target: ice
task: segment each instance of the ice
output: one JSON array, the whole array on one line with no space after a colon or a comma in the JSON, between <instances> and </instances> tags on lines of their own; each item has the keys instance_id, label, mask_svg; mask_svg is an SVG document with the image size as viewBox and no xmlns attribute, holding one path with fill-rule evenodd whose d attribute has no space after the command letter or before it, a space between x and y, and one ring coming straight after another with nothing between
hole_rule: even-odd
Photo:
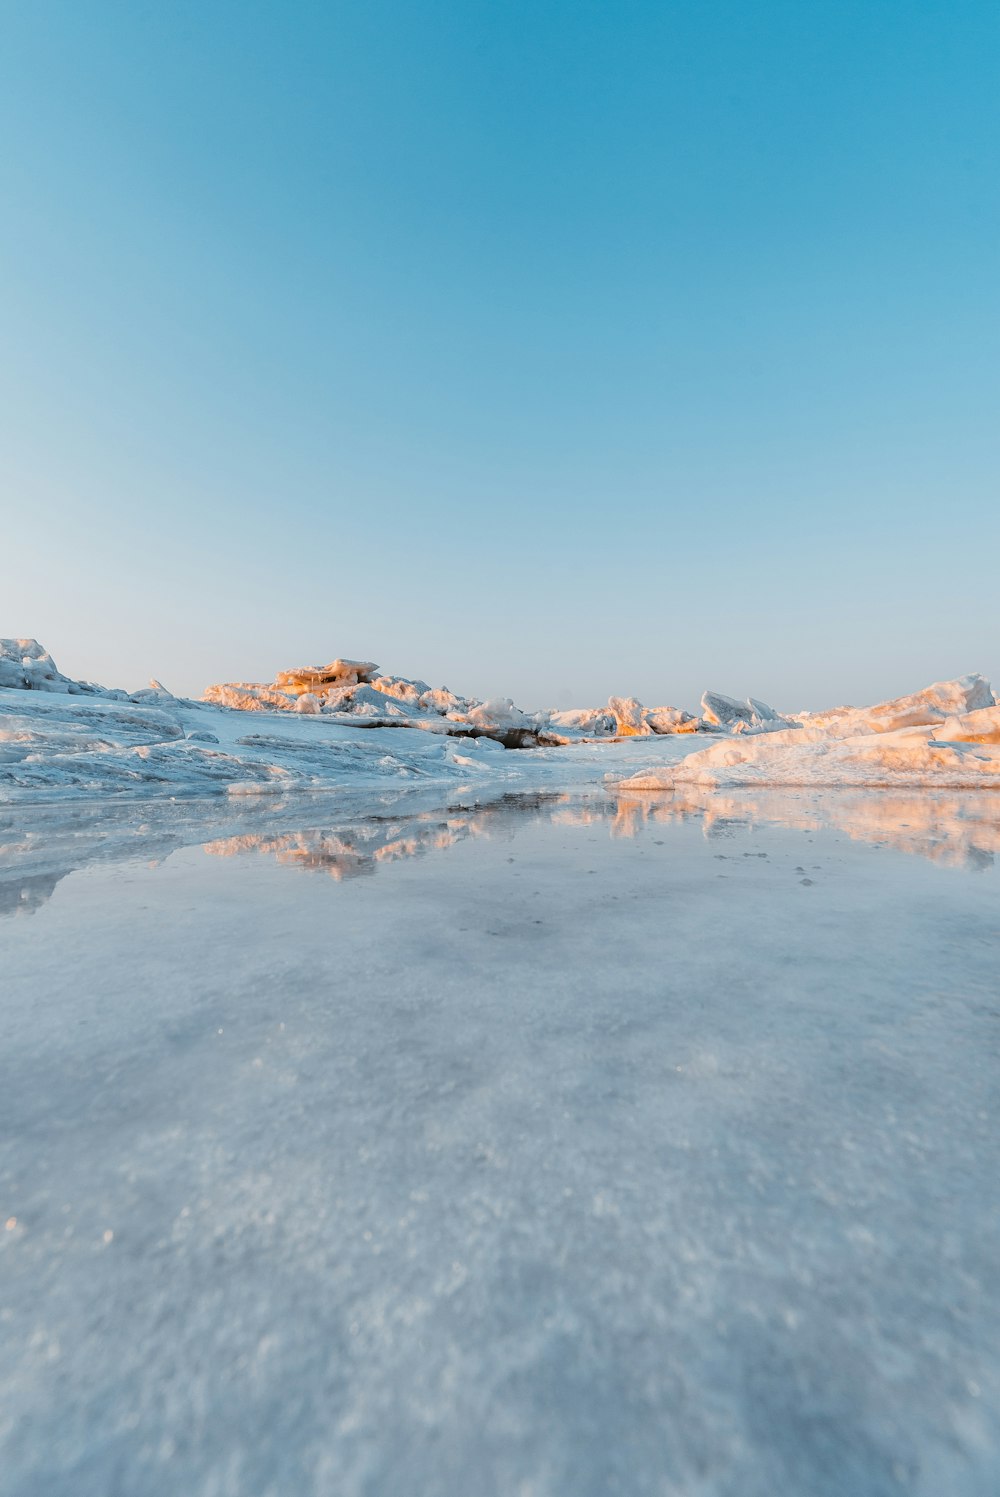
<instances>
[{"instance_id":1,"label":"ice","mask_svg":"<svg viewBox=\"0 0 1000 1497\"><path fill-rule=\"evenodd\" d=\"M490 737L507 748L530 751L489 769L496 778L528 788L561 784L564 788L632 775L633 789L654 790L687 783L724 788L756 784L974 787L999 784L1000 708L985 677L969 674L869 708L838 708L785 719L766 703L705 692L700 719L676 707L647 708L635 697L612 696L605 708L522 712L509 697L467 698L417 679L382 675L373 662L345 660L280 673L273 684L236 683L209 688L200 704L176 697L157 680L130 695L61 677L47 652L35 640L7 640L0 651L0 745L0 799L40 799L56 794L197 794L268 788L317 790L382 779L387 772L453 782L465 766L440 739ZM711 746L693 754L673 740L711 732ZM246 711L256 715L260 725L248 736L237 722ZM590 747L602 754L603 764L578 752Z\"/></svg>"},{"instance_id":2,"label":"ice","mask_svg":"<svg viewBox=\"0 0 1000 1497\"><path fill-rule=\"evenodd\" d=\"M609 707L604 708L560 709L551 711L548 715L546 730L557 741L564 735L568 737L609 737L617 732L617 720L615 712Z\"/></svg>"},{"instance_id":3,"label":"ice","mask_svg":"<svg viewBox=\"0 0 1000 1497\"><path fill-rule=\"evenodd\" d=\"M247 1497L393 1494L677 1497L991 1497L1000 1487L1000 1262L996 1253L998 1085L995 947L999 798L980 795L705 793L442 801L422 782L413 805L390 777L377 804L325 795L237 802L0 808L0 920L5 1020L0 1095L2 1488L10 1497L204 1494ZM681 747L666 738L552 750L565 765ZM548 760L422 733L421 742L465 757ZM323 721L284 714L279 725L296 744Z\"/></svg>"},{"instance_id":4,"label":"ice","mask_svg":"<svg viewBox=\"0 0 1000 1497\"><path fill-rule=\"evenodd\" d=\"M540 715L540 734L544 742L557 743L592 738L647 736L653 734L667 735L697 731L705 725L685 710L668 706L647 709L637 698L612 696L604 708L553 710Z\"/></svg>"},{"instance_id":5,"label":"ice","mask_svg":"<svg viewBox=\"0 0 1000 1497\"><path fill-rule=\"evenodd\" d=\"M712 727L722 727L735 732L767 732L795 726L791 720L782 717L768 704L753 698L740 701L717 692L705 691L701 700L703 721Z\"/></svg>"},{"instance_id":6,"label":"ice","mask_svg":"<svg viewBox=\"0 0 1000 1497\"><path fill-rule=\"evenodd\" d=\"M654 733L662 734L689 733L697 731L703 726L698 719L683 709L665 706L645 710L645 720Z\"/></svg>"},{"instance_id":7,"label":"ice","mask_svg":"<svg viewBox=\"0 0 1000 1497\"><path fill-rule=\"evenodd\" d=\"M961 715L948 717L941 727L935 729L932 735L935 739L969 742L992 743L1000 743L1000 706L987 706Z\"/></svg>"},{"instance_id":8,"label":"ice","mask_svg":"<svg viewBox=\"0 0 1000 1497\"><path fill-rule=\"evenodd\" d=\"M411 726L434 726L434 719L472 726L511 745L532 742L557 746L596 737L626 737L694 731L706 725L682 709L665 706L649 709L634 697L612 696L606 707L523 712L506 696L486 700L461 696L444 687L431 689L426 681L382 674L374 663L337 660L327 667L301 668L280 673L272 684L234 683L209 686L204 701L241 710L301 710L345 717L355 716L407 722ZM298 703L304 693L309 699L308 707L300 709Z\"/></svg>"},{"instance_id":9,"label":"ice","mask_svg":"<svg viewBox=\"0 0 1000 1497\"><path fill-rule=\"evenodd\" d=\"M866 708L842 708L823 713L801 714L801 727L771 732L764 738L731 737L690 755L678 764L635 775L627 782L633 790L657 790L685 784L724 788L757 785L824 785L868 787L921 786L953 789L1000 786L1000 706L995 705L990 683L981 675L969 675L952 681L936 683L922 692Z\"/></svg>"},{"instance_id":10,"label":"ice","mask_svg":"<svg viewBox=\"0 0 1000 1497\"><path fill-rule=\"evenodd\" d=\"M636 775L623 782L634 790L658 790L686 784L724 788L757 785L818 785L867 787L922 786L953 789L1000 786L1000 744L941 742L930 737L931 729L912 728L883 733L871 733L848 738L813 737L809 730L793 730L756 738L727 739L690 755L678 764Z\"/></svg>"},{"instance_id":11,"label":"ice","mask_svg":"<svg viewBox=\"0 0 1000 1497\"><path fill-rule=\"evenodd\" d=\"M91 684L71 680L58 671L51 656L37 640L29 638L0 638L0 689L34 690L55 693L91 693L102 689Z\"/></svg>"},{"instance_id":12,"label":"ice","mask_svg":"<svg viewBox=\"0 0 1000 1497\"><path fill-rule=\"evenodd\" d=\"M339 658L325 666L299 668L279 673L274 684L277 689L295 695L307 692L319 695L329 690L369 681L377 669L375 662L363 662Z\"/></svg>"},{"instance_id":13,"label":"ice","mask_svg":"<svg viewBox=\"0 0 1000 1497\"><path fill-rule=\"evenodd\" d=\"M799 715L804 726L825 730L839 737L849 737L860 732L893 732L901 728L934 725L952 717L960 717L970 712L994 706L994 697L989 681L980 674L970 674L953 680L938 682L918 692L865 708L844 707Z\"/></svg>"},{"instance_id":14,"label":"ice","mask_svg":"<svg viewBox=\"0 0 1000 1497\"><path fill-rule=\"evenodd\" d=\"M632 736L652 733L652 728L646 723L643 705L634 697L626 698L613 696L609 698L608 708L615 718L616 733L622 736Z\"/></svg>"}]
</instances>

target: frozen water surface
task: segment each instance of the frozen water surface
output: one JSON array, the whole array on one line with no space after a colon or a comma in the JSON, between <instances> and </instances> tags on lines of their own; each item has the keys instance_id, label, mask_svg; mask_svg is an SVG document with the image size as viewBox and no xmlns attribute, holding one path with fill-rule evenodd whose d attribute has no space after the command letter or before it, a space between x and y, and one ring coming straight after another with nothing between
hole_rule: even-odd
<instances>
[{"instance_id":1,"label":"frozen water surface","mask_svg":"<svg viewBox=\"0 0 1000 1497\"><path fill-rule=\"evenodd\" d=\"M683 800L541 797L443 809L400 798L375 820L337 800L254 807L8 808L1 819L3 1029L0 1144L0 1487L17 1497L301 1494L770 1497L980 1496L1000 1491L1000 1240L998 1232L1000 797L706 797Z\"/></svg>"}]
</instances>

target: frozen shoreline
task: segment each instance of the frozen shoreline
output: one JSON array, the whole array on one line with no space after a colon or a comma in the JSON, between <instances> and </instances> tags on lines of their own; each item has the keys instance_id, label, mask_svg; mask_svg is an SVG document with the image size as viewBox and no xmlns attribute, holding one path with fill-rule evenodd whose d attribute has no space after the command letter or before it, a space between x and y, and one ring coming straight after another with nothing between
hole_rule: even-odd
<instances>
[{"instance_id":1,"label":"frozen shoreline","mask_svg":"<svg viewBox=\"0 0 1000 1497\"><path fill-rule=\"evenodd\" d=\"M88 798L234 796L309 791L369 791L374 796L395 785L434 784L441 790L576 789L614 781L641 793L694 785L706 789L770 786L963 789L1000 787L1000 707L986 678L970 674L876 706L783 716L761 701L704 693L699 717L674 708L646 708L632 698L612 697L607 707L525 715L507 699L483 702L380 673L370 662L334 661L331 666L281 674L274 686L210 688L203 702L177 698L157 683L132 695L65 679L35 640L3 640L0 654L0 804Z\"/></svg>"}]
</instances>

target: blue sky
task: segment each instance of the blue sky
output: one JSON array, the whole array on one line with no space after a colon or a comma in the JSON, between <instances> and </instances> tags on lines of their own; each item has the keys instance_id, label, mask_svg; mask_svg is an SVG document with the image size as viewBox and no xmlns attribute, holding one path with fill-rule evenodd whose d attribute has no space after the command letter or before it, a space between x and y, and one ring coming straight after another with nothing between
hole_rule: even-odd
<instances>
[{"instance_id":1,"label":"blue sky","mask_svg":"<svg viewBox=\"0 0 1000 1497\"><path fill-rule=\"evenodd\" d=\"M177 692L349 654L475 694L512 694L523 706L593 702L614 691L690 707L705 686L796 707L869 700L974 668L1000 675L995 581L1000 554L1000 9L990 0L775 0L685 3L354 0L354 4L8 0L0 9L0 470L3 549L0 634L37 634L68 673L135 687L154 672Z\"/></svg>"}]
</instances>

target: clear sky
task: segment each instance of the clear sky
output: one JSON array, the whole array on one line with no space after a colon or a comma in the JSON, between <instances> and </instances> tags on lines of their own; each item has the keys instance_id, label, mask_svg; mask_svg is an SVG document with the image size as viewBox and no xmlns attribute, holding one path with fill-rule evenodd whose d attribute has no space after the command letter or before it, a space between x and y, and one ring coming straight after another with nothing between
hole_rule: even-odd
<instances>
[{"instance_id":1,"label":"clear sky","mask_svg":"<svg viewBox=\"0 0 1000 1497\"><path fill-rule=\"evenodd\" d=\"M349 654L473 694L511 694L524 707L601 701L612 691L692 707L705 686L793 708L874 699L977 668L1000 678L1000 9L995 0L242 0L0 0L0 633L37 635L67 673L135 688L154 673L177 692Z\"/></svg>"}]
</instances>

